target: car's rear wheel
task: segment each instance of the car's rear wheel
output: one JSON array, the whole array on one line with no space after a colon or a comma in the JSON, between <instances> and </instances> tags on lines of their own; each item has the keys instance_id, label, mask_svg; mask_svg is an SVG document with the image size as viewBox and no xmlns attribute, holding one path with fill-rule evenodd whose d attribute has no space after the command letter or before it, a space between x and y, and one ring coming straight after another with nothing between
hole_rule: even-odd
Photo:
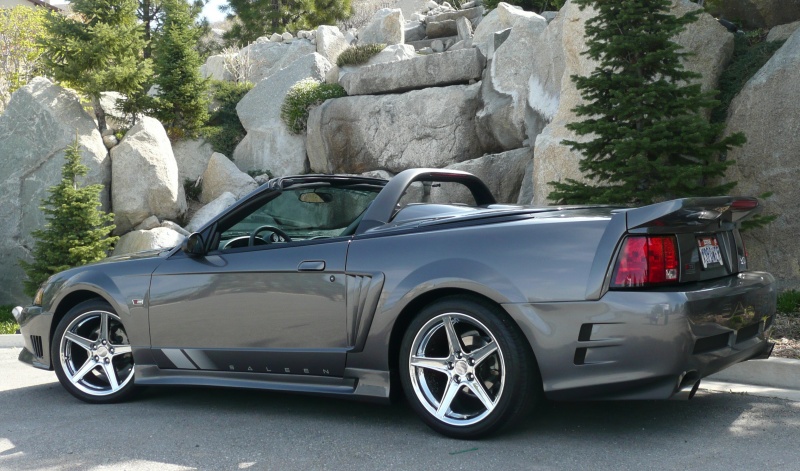
<instances>
[{"instance_id":1,"label":"car's rear wheel","mask_svg":"<svg viewBox=\"0 0 800 471\"><path fill-rule=\"evenodd\" d=\"M57 376L63 387L75 397L89 403L107 403L120 401L129 397L134 391L134 362L131 348L125 328L120 318L109 304L100 300L90 300L75 306L60 321L53 337L51 348L53 365Z\"/></svg>"},{"instance_id":2,"label":"car's rear wheel","mask_svg":"<svg viewBox=\"0 0 800 471\"><path fill-rule=\"evenodd\" d=\"M539 399L541 387L537 365L529 346L510 318L497 307L483 301L466 297L447 297L425 308L411 323L401 343L400 372L404 392L411 406L430 427L445 435L457 438L477 438L498 431L524 416L529 408Z\"/></svg>"}]
</instances>

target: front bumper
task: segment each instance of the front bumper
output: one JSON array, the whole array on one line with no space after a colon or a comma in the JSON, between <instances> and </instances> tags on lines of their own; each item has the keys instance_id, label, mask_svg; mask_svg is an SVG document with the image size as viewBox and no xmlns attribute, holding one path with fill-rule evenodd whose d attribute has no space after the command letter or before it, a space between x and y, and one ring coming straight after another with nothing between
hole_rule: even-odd
<instances>
[{"instance_id":1,"label":"front bumper","mask_svg":"<svg viewBox=\"0 0 800 471\"><path fill-rule=\"evenodd\" d=\"M24 341L24 347L20 353L19 360L35 367L48 370L52 370L50 350L51 336L52 314L43 310L41 306L28 306L20 310L18 320L20 327L20 331Z\"/></svg>"},{"instance_id":2,"label":"front bumper","mask_svg":"<svg viewBox=\"0 0 800 471\"><path fill-rule=\"evenodd\" d=\"M741 361L767 356L771 350L769 332L774 318L777 294L773 277L769 273L747 272L733 277L650 291L610 291L598 301L555 303L510 304L503 306L521 327L533 347L540 369L545 393L548 398L559 400L642 399L667 399L700 379Z\"/></svg>"}]
</instances>

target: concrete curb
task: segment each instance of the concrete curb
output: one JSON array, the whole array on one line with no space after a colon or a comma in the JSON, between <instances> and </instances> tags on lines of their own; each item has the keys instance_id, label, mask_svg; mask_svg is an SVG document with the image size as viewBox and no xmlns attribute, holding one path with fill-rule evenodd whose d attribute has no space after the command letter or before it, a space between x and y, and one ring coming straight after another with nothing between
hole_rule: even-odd
<instances>
[{"instance_id":1,"label":"concrete curb","mask_svg":"<svg viewBox=\"0 0 800 471\"><path fill-rule=\"evenodd\" d=\"M0 348L20 348L24 347L24 342L21 334L2 334L0 337Z\"/></svg>"},{"instance_id":2,"label":"concrete curb","mask_svg":"<svg viewBox=\"0 0 800 471\"><path fill-rule=\"evenodd\" d=\"M780 358L772 358L765 360L752 360L737 364L716 374L709 376L708 380L713 381L764 386L783 389L800 390L800 360Z\"/></svg>"}]
</instances>

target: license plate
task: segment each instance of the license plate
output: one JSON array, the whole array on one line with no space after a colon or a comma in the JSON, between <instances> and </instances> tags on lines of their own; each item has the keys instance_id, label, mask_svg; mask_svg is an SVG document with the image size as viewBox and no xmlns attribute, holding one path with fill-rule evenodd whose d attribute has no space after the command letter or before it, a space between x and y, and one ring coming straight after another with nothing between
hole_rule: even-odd
<instances>
[{"instance_id":1,"label":"license plate","mask_svg":"<svg viewBox=\"0 0 800 471\"><path fill-rule=\"evenodd\" d=\"M702 237L697 239L702 263L704 269L709 267L711 265L723 265L720 249L716 237Z\"/></svg>"}]
</instances>

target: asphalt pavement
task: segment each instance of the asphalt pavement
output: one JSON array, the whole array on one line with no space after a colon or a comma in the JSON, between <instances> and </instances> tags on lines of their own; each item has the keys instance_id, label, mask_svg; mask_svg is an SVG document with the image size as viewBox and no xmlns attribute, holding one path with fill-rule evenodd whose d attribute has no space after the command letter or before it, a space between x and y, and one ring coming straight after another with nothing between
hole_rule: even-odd
<instances>
[{"instance_id":1,"label":"asphalt pavement","mask_svg":"<svg viewBox=\"0 0 800 471\"><path fill-rule=\"evenodd\" d=\"M17 362L18 348L0 348L0 470L168 470L191 469L225 470L408 469L421 470L490 469L569 470L698 470L800 469L800 402L725 392L700 391L692 401L668 401L569 403L544 403L524 425L489 439L473 441L450 440L429 430L403 403L385 406L330 399L255 391L200 388L148 388L134 401L113 405L89 405L76 400L60 387L54 373L34 369Z\"/></svg>"}]
</instances>

